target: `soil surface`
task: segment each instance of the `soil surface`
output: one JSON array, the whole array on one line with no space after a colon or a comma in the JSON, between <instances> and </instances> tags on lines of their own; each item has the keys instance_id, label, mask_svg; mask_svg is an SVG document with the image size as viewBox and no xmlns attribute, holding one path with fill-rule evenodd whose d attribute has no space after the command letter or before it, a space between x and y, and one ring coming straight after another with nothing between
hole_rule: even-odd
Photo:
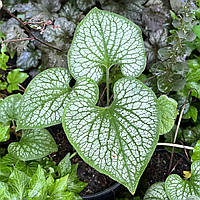
<instances>
[{"instance_id":1,"label":"soil surface","mask_svg":"<svg viewBox=\"0 0 200 200\"><path fill-rule=\"evenodd\" d=\"M170 158L170 153L166 151L161 149L157 149L153 155L146 169L141 178L137 189L136 194L142 198L145 192L153 183L163 181L167 178ZM111 186L115 183L112 179L98 172L94 169L85 163L77 154L71 160L72 164L78 163L78 176L81 181L88 183L88 185L81 193L82 196L96 193L102 191ZM70 152L72 154L75 150L68 141L66 136L61 125L56 125L48 129L53 136L58 146L59 150L55 153L51 155L56 163L59 163L66 154ZM183 171L190 171L190 162L181 154L174 154L172 169L173 169L171 173L177 174L183 177ZM122 185L119 189L119 195L117 192L115 196L119 196L124 193L129 193Z\"/></svg>"}]
</instances>

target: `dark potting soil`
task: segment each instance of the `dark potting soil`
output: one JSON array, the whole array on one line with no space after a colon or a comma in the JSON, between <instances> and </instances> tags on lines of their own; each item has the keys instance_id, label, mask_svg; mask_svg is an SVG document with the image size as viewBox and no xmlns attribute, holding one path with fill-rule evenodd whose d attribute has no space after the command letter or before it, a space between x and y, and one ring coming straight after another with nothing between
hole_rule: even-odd
<instances>
[{"instance_id":1,"label":"dark potting soil","mask_svg":"<svg viewBox=\"0 0 200 200\"><path fill-rule=\"evenodd\" d=\"M157 182L163 181L167 178L170 159L170 153L164 150L159 150L157 149L154 153L148 165L141 178L137 188L136 194L142 198L146 190L153 184ZM83 161L78 155L78 154L71 159L72 164L78 163L78 170L77 174L80 180L84 182L88 183L88 185L81 193L82 196L96 193L102 191L111 186L116 182L107 176L98 172ZM53 136L58 146L59 151L51 155L51 156L56 163L58 163L64 158L66 154L70 152L72 154L75 150L68 141L63 129L61 125L56 125L48 129ZM190 163L185 157L180 154L174 154L172 166L173 171L171 172L179 175L183 177L183 171L190 171ZM121 186L116 194L119 198L122 193L128 193L127 189Z\"/></svg>"}]
</instances>

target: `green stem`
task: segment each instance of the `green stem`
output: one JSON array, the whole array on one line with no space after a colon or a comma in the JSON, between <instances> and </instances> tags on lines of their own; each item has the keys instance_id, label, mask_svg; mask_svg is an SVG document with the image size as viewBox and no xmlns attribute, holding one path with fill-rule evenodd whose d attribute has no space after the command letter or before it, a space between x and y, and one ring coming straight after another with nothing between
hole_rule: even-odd
<instances>
[{"instance_id":1,"label":"green stem","mask_svg":"<svg viewBox=\"0 0 200 200\"><path fill-rule=\"evenodd\" d=\"M109 68L106 68L106 81L107 95L107 106L109 106Z\"/></svg>"}]
</instances>

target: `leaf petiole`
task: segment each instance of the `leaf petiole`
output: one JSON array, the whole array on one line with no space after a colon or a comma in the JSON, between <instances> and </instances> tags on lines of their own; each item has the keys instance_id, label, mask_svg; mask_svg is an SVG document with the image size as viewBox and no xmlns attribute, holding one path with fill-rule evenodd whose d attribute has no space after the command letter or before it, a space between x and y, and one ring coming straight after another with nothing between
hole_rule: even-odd
<instances>
[{"instance_id":1,"label":"leaf petiole","mask_svg":"<svg viewBox=\"0 0 200 200\"><path fill-rule=\"evenodd\" d=\"M109 106L109 69L111 68L106 68L106 86L107 90L106 88L107 94L107 106Z\"/></svg>"}]
</instances>

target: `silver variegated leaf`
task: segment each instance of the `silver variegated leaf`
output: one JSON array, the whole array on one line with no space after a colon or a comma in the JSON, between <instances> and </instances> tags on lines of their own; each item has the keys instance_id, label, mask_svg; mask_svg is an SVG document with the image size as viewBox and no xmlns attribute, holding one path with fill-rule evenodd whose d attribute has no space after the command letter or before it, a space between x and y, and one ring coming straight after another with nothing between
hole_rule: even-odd
<instances>
[{"instance_id":1,"label":"silver variegated leaf","mask_svg":"<svg viewBox=\"0 0 200 200\"><path fill-rule=\"evenodd\" d=\"M5 124L11 121L16 120L18 119L19 109L19 108L21 101L22 95L20 94L13 94L15 95L11 95L7 97L1 102L0 107L0 123L1 121L4 125Z\"/></svg>"},{"instance_id":2,"label":"silver variegated leaf","mask_svg":"<svg viewBox=\"0 0 200 200\"><path fill-rule=\"evenodd\" d=\"M179 176L175 174L170 175L166 180L165 185L166 190L167 194L168 195L170 200L180 200L197 199L200 197L200 161L195 161L191 166L191 174L190 180L184 180Z\"/></svg>"},{"instance_id":3,"label":"silver variegated leaf","mask_svg":"<svg viewBox=\"0 0 200 200\"><path fill-rule=\"evenodd\" d=\"M99 82L102 78L104 71L113 65L116 64L120 65L123 75L127 76L136 77L140 75L144 69L146 62L144 46L141 31L138 26L129 20L123 17L116 14L94 8L87 15L77 27L73 41L70 49L68 55L68 63L70 71L72 75L75 79L79 79L81 77L88 77L93 79L94 81Z\"/></svg>"},{"instance_id":4,"label":"silver variegated leaf","mask_svg":"<svg viewBox=\"0 0 200 200\"><path fill-rule=\"evenodd\" d=\"M165 191L165 183L163 182L160 182L153 184L146 192L143 200L169 200Z\"/></svg>"},{"instance_id":5,"label":"silver variegated leaf","mask_svg":"<svg viewBox=\"0 0 200 200\"><path fill-rule=\"evenodd\" d=\"M61 123L62 116L64 108L69 101L71 97L79 95L88 97L95 100L97 97L96 93L97 87L91 79L85 78L79 79L73 89L69 85L70 80L71 78L69 74L67 69L61 68L52 68L47 70L46 70L34 78L28 86L23 96L22 101L20 108L19 120L17 122L18 129L24 128L22 129L38 128L42 128L50 126Z\"/></svg>"},{"instance_id":6,"label":"silver variegated leaf","mask_svg":"<svg viewBox=\"0 0 200 200\"><path fill-rule=\"evenodd\" d=\"M63 116L63 126L66 134L71 144L72 144L84 161L99 171L109 176L113 179L123 184L129 189L131 193L134 193L140 177L149 161L156 146L158 138L158 127L157 104L157 100L155 94L147 87L137 80L132 78L123 78L115 83L114 90L114 100L109 107L99 107L95 106L97 102L92 102L90 99L81 97L73 98L66 107Z\"/></svg>"},{"instance_id":7,"label":"silver variegated leaf","mask_svg":"<svg viewBox=\"0 0 200 200\"><path fill-rule=\"evenodd\" d=\"M22 133L22 137L19 142L15 142L11 143L8 147L8 151L12 156L24 161L39 159L48 155L58 150L57 146L53 138L49 132L47 130L43 129L35 129L33 130L23 130Z\"/></svg>"}]
</instances>

